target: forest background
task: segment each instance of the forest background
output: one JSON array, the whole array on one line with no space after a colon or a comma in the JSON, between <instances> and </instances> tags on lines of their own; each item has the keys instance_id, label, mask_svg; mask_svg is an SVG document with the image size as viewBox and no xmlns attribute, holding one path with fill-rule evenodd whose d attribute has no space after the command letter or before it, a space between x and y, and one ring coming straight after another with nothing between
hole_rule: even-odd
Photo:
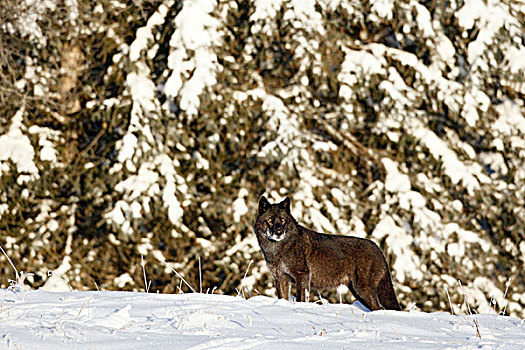
<instances>
[{"instance_id":1,"label":"forest background","mask_svg":"<svg viewBox=\"0 0 525 350\"><path fill-rule=\"evenodd\" d=\"M459 311L466 297L479 313L494 309L525 318L525 103L525 4L520 1L317 0L225 1L202 0L166 1L71 0L0 0L0 244L19 271L31 272L25 282L33 288L43 287L54 273L75 289L144 290L144 270L151 283L149 290L170 293L188 290L174 270L194 286L235 295L240 288L253 294L276 295L252 229L259 197L265 193L273 202L290 195L294 216L307 227L328 233L349 234L376 240L388 257L397 293L405 309ZM1 287L6 287L14 271L4 255L0 255ZM337 302L336 292L323 291L323 297Z\"/></svg>"}]
</instances>

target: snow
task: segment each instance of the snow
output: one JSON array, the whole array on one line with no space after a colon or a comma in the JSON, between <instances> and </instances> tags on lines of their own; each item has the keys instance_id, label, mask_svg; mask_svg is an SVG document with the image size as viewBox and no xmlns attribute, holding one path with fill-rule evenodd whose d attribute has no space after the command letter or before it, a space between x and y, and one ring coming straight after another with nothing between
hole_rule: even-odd
<instances>
[{"instance_id":1,"label":"snow","mask_svg":"<svg viewBox=\"0 0 525 350\"><path fill-rule=\"evenodd\" d=\"M341 66L341 71L339 74L338 79L343 83L338 94L344 99L349 99L352 94L352 89L349 87L356 84L359 78L357 73L361 73L365 77L369 77L374 74L379 74L384 71L383 67L386 63L385 59L380 55L376 55L360 50L354 50L343 47L343 51L345 54L345 58Z\"/></svg>"},{"instance_id":2,"label":"snow","mask_svg":"<svg viewBox=\"0 0 525 350\"><path fill-rule=\"evenodd\" d=\"M175 195L176 187L175 180L174 182L174 177L167 176L167 181L166 185L164 189L162 199L163 197L164 206L168 208L168 216L170 221L174 224L180 222L183 215L183 210L179 201Z\"/></svg>"},{"instance_id":3,"label":"snow","mask_svg":"<svg viewBox=\"0 0 525 350\"><path fill-rule=\"evenodd\" d=\"M298 349L327 348L331 349L352 348L377 348L400 349L421 348L444 349L454 348L471 349L522 349L525 345L525 320L498 315L489 308L489 314L453 315L438 313L380 311L368 312L358 303L352 304L298 303L261 296L246 298L214 294L161 294L130 292L84 291L62 292L36 291L14 288L0 291L0 343L8 348L39 349L45 348L62 349L129 349L158 348L197 349ZM480 338L476 336L476 324L478 325ZM486 283L487 279L480 279L477 283Z\"/></svg>"},{"instance_id":4,"label":"snow","mask_svg":"<svg viewBox=\"0 0 525 350\"><path fill-rule=\"evenodd\" d=\"M124 287L127 283L128 283L132 284L133 280L129 273L125 273L115 278L114 280L117 286L120 288Z\"/></svg>"},{"instance_id":5,"label":"snow","mask_svg":"<svg viewBox=\"0 0 525 350\"><path fill-rule=\"evenodd\" d=\"M488 63L495 66L496 62L492 57L483 58L488 47L496 42L495 38L500 30L500 29L505 28L513 38L520 38L522 35L522 27L517 19L511 15L511 10L512 6L507 5L503 2L494 0L489 1L477 0L467 0L461 8L457 11L456 15L460 27L463 27L464 31L463 35L467 36L467 31L472 29L476 25L480 28L479 32L474 40L468 44L468 60L472 65L471 70L475 74L472 77L475 85L481 86L484 82L476 73L481 73L488 69ZM506 45L502 49L504 56L511 64L520 61L517 65L511 66L510 70L517 72L523 67L523 47L518 50L511 45ZM521 92L525 88L525 84L521 84Z\"/></svg>"},{"instance_id":6,"label":"snow","mask_svg":"<svg viewBox=\"0 0 525 350\"><path fill-rule=\"evenodd\" d=\"M24 7L28 9L23 16L16 16L13 25L7 21L6 29L10 32L19 33L22 38L29 38L30 41L37 44L38 46L43 47L48 43L38 22L41 20L41 16L49 11L52 11L56 9L56 5L54 1L48 0L24 0L23 3Z\"/></svg>"},{"instance_id":7,"label":"snow","mask_svg":"<svg viewBox=\"0 0 525 350\"><path fill-rule=\"evenodd\" d=\"M385 187L388 191L393 192L405 192L410 190L411 186L409 177L405 174L399 172L397 163L387 158L380 159L385 167L387 173L385 181Z\"/></svg>"},{"instance_id":8,"label":"snow","mask_svg":"<svg viewBox=\"0 0 525 350\"><path fill-rule=\"evenodd\" d=\"M220 46L221 41L219 27L219 20L212 15L216 5L216 1L210 0L189 0L184 2L182 9L175 19L176 30L170 40L169 44L172 49L168 58L168 66L172 71L163 90L167 97L180 97L180 108L189 115L196 115L200 104L199 96L208 88L216 84L215 72L218 70L217 55L212 51L213 46ZM193 58L188 56L188 51L194 52Z\"/></svg>"},{"instance_id":9,"label":"snow","mask_svg":"<svg viewBox=\"0 0 525 350\"><path fill-rule=\"evenodd\" d=\"M395 262L391 265L391 269L395 272L395 276L396 280L402 283L409 279L420 279L424 276L421 270L421 265L419 257L415 254L411 248L414 238L405 228L398 225L395 219L400 220L397 216L384 215L374 229L372 236L374 239L379 240L386 236L386 242L388 246L396 256Z\"/></svg>"},{"instance_id":10,"label":"snow","mask_svg":"<svg viewBox=\"0 0 525 350\"><path fill-rule=\"evenodd\" d=\"M41 288L42 291L57 292L71 292L72 288L68 285L60 275L52 271L49 271L48 276L48 280L47 278L46 282Z\"/></svg>"},{"instance_id":11,"label":"snow","mask_svg":"<svg viewBox=\"0 0 525 350\"><path fill-rule=\"evenodd\" d=\"M525 136L525 118L521 110L520 106L517 105L508 100L507 100L500 104L496 108L500 117L493 125L493 129L497 131L503 135L518 135Z\"/></svg>"},{"instance_id":12,"label":"snow","mask_svg":"<svg viewBox=\"0 0 525 350\"><path fill-rule=\"evenodd\" d=\"M422 142L429 150L435 159L443 161L443 167L446 173L454 184L462 183L470 193L479 188L481 181L486 182L490 181L481 168L477 163L470 165L466 164L460 160L455 152L449 148L447 144L432 131L422 124L420 120L413 118L405 125L410 133Z\"/></svg>"},{"instance_id":13,"label":"snow","mask_svg":"<svg viewBox=\"0 0 525 350\"><path fill-rule=\"evenodd\" d=\"M525 70L525 60L522 58L525 57L525 49L522 45L518 48L511 46L507 49L506 58L509 62L508 66L511 72L519 74ZM525 90L525 85L522 81L521 85L521 89L517 89L523 93Z\"/></svg>"},{"instance_id":14,"label":"snow","mask_svg":"<svg viewBox=\"0 0 525 350\"><path fill-rule=\"evenodd\" d=\"M130 60L134 62L138 60L143 50L147 49L148 43L150 43L154 40L152 31L156 26L161 25L164 21L164 19L168 12L168 6L172 5L173 1L169 1L167 5L165 4L161 4L156 12L152 15L148 21L146 26L142 27L137 30L136 38L130 46L129 50L129 54ZM152 56L148 52L148 57Z\"/></svg>"},{"instance_id":15,"label":"snow","mask_svg":"<svg viewBox=\"0 0 525 350\"><path fill-rule=\"evenodd\" d=\"M26 109L23 107L15 113L11 120L11 124L7 133L0 136L0 171L3 172L9 170L8 165L6 161L10 160L16 165L18 172L29 174L29 178L21 176L18 177L18 183L25 182L30 179L34 179L38 178L38 170L34 162L35 152L28 137L24 133L25 127L23 124L23 117Z\"/></svg>"},{"instance_id":16,"label":"snow","mask_svg":"<svg viewBox=\"0 0 525 350\"><path fill-rule=\"evenodd\" d=\"M241 241L239 236L237 236L239 241L232 245L226 252L226 256L229 257L233 256L237 253L241 253L250 254L255 252L259 250L259 245L255 235L250 235Z\"/></svg>"},{"instance_id":17,"label":"snow","mask_svg":"<svg viewBox=\"0 0 525 350\"><path fill-rule=\"evenodd\" d=\"M506 24L509 26L508 19L514 19L508 15L508 12L504 9L504 5L497 1L491 1L485 2L481 0L467 0L462 8L458 12L457 16L459 20L459 25L465 29L471 29L476 21L480 21L482 29L478 35L475 41L469 44L468 49L468 53L469 61L474 62L480 57L488 44L492 42L492 38L500 28Z\"/></svg>"},{"instance_id":18,"label":"snow","mask_svg":"<svg viewBox=\"0 0 525 350\"><path fill-rule=\"evenodd\" d=\"M254 0L255 10L250 19L256 21L263 19L270 18L274 18L282 4L282 0Z\"/></svg>"},{"instance_id":19,"label":"snow","mask_svg":"<svg viewBox=\"0 0 525 350\"><path fill-rule=\"evenodd\" d=\"M295 153L294 150L289 147L290 144L297 146L302 146L300 141L295 141L298 135L300 135L299 124L296 118L290 118L288 109L280 98L272 95L265 95L263 101L262 109L272 116L268 122L268 126L277 133L277 138L267 143L259 152L258 156L263 157L270 155L279 149L282 154Z\"/></svg>"},{"instance_id":20,"label":"snow","mask_svg":"<svg viewBox=\"0 0 525 350\"><path fill-rule=\"evenodd\" d=\"M479 108L482 112L486 112L490 104L490 99L485 93L480 90L476 88L473 88L465 94L465 104L462 113L463 118L465 119L469 126L475 126L480 117L477 109Z\"/></svg>"},{"instance_id":21,"label":"snow","mask_svg":"<svg viewBox=\"0 0 525 350\"><path fill-rule=\"evenodd\" d=\"M416 10L416 23L421 30L424 38L433 42L434 42L436 55L433 59L437 59L432 63L437 65L441 71L444 71L447 65L453 67L452 63L455 61L454 57L456 53L453 45L446 35L444 35L439 21L432 21L431 15L428 9L424 6L413 0L410 4L411 7Z\"/></svg>"},{"instance_id":22,"label":"snow","mask_svg":"<svg viewBox=\"0 0 525 350\"><path fill-rule=\"evenodd\" d=\"M51 164L56 166L57 158L57 152L52 141L59 138L59 133L52 129L45 127L40 127L36 125L32 125L28 131L31 134L36 134L39 136L39 140L38 144L41 148L39 152L40 160L45 161L51 162Z\"/></svg>"},{"instance_id":23,"label":"snow","mask_svg":"<svg viewBox=\"0 0 525 350\"><path fill-rule=\"evenodd\" d=\"M465 48L457 51L432 12L415 0L401 2L401 10L389 0L373 0L367 21L384 22L399 14L411 15L401 29L405 34L419 35L431 51L429 66L414 54L380 44L356 43L335 38L345 57L338 75L343 110L348 113L342 129L348 129L357 115L353 112L356 89L374 88L372 81L380 81L378 88L386 94L383 102L393 105L390 114L380 113L379 129L396 144L406 132L437 161L442 163L442 171L460 191L462 184L472 196L479 190L488 191L484 184L507 185L497 178L516 169L514 185L519 187L525 177L524 162L510 163L505 152L510 149L525 159L525 124L523 101L490 100L482 77L489 67L521 76L525 67L522 27L514 13L523 13L524 6L489 0L468 0L451 3L459 8L454 14L465 36L478 32ZM167 98L162 108L176 102L186 116L201 117L199 97L217 83L216 73L221 69L216 53L222 44L225 10L236 5L212 0L186 0L172 23L165 23L175 0L165 0L149 18L145 26L137 30L129 47L109 28L108 33L123 49L112 57L116 64L107 70L122 69L125 75L125 86L133 104L129 128L117 145L118 157L111 174L123 177L114 188L120 198L103 216L124 234L133 232L134 220L150 212L150 206L163 205L170 221L174 226L173 237L184 231L182 220L188 202L194 199L179 171L173 151L156 130L161 115L158 94L163 92ZM297 78L301 86L267 95L262 84L250 91L233 91L233 98L240 101L250 97L263 102L262 109L271 118L266 126L277 135L257 151L259 157L284 158L276 173L287 174L286 167L296 169L302 175L298 184L283 184L281 191L273 190L271 198L281 200L284 195L292 195L294 215L314 229L331 233L348 233L366 238L371 229L362 223L352 182L338 188L343 182L330 183L325 169L319 168L310 152L340 152L336 144L311 137L303 129L299 108L304 108L300 102L310 98L305 67L312 64L314 75L320 74L319 42L310 38L325 31L326 24L316 6L346 9L352 18L362 11L359 6L344 1L254 0L251 33L273 33L277 12L284 5L284 17L296 29L293 40L298 43L294 53L301 65ZM420 249L432 248L432 253L448 253L451 259L464 263L466 268L474 263L469 256L471 245L479 245L484 251L496 249L481 232L469 231L457 225L470 226L458 219L468 203L449 199L440 178L427 173L411 174L404 163L382 158L386 176L372 202L381 203L380 221L373 231L373 238L383 240L394 256L393 270L398 281L416 280L418 284L430 276L419 268ZM34 161L46 161L55 166L60 157L56 147L62 133L33 124L27 131L24 123L25 113L23 107L10 119L8 132L0 137L0 172L6 172L11 161L22 174L18 179L19 184L40 177ZM436 103L443 103L473 128L488 122L494 132L492 145L497 152L477 154L473 147L459 139L450 128L443 135L428 126L427 116L411 111L433 92L437 95ZM17 32L25 40L45 47L46 36L41 27L42 15L57 7L52 0L23 0L29 11L12 23L0 24L8 33ZM44 96L49 93L44 72L27 56L25 76L14 85L21 90L33 86L35 95ZM159 29L173 24L167 68L161 75L151 62L161 44ZM242 187L232 202L231 216L234 222L248 221L252 199L246 189ZM227 251L228 257L243 254L246 258L260 250L254 235L237 236ZM34 220L40 234L60 228L57 216L45 202L39 209L41 213ZM125 319L133 318L134 304L124 303L107 314L116 326L126 327ZM206 154L196 151L190 153L177 141L176 149L194 160L198 169L212 169ZM136 249L145 255L152 252L159 261L167 260L145 237ZM193 328L204 322L221 323L223 319L202 312L190 321ZM370 338L377 343L380 332L347 333L353 338ZM212 240L196 237L197 248L208 251L214 246ZM393 66L391 60L413 73L417 80L410 85L404 73ZM126 272L114 280L119 287L133 283L133 278ZM510 90L524 93L525 84L502 76L501 84L522 84ZM483 303L479 290L488 283L476 278L472 292ZM500 65L490 54L494 44L501 48L503 59ZM187 344L206 347L225 347L234 344L211 339L216 343ZM66 0L72 21L77 18L77 1ZM71 269L71 259L66 255L55 272ZM502 41L497 35L502 29L510 33L510 42ZM118 104L120 97L104 100L107 108ZM209 138L211 146L221 141L218 133ZM242 284L249 287L255 283L253 274ZM487 176L482 164L499 173ZM34 243L35 248L49 243L43 238ZM525 242L520 242L518 251L525 257ZM254 44L247 38L245 57ZM233 176L226 176L224 183L235 185ZM2 202L0 215L12 209ZM111 244L120 244L113 234L108 234ZM125 8L120 1L110 1L111 6ZM515 217L523 217L523 209L516 208ZM56 284L49 282L51 289L59 289L60 277ZM104 325L101 315L92 327ZM418 188L424 188L434 198L426 197ZM98 4L94 13L104 13L104 8ZM206 97L222 99L223 95L211 94ZM325 198L330 192L337 205ZM398 209L411 213L401 218ZM54 333L64 330L53 324ZM286 101L292 97L300 107ZM468 60L468 67L455 61ZM319 100L313 100L313 106L319 107ZM256 263L253 270L265 268ZM499 290L495 284L486 290ZM236 63L230 55L225 61ZM28 199L28 189L21 193ZM466 67L465 77L458 78ZM482 347L494 344L475 343ZM209 200L202 205L214 205ZM233 106L228 115L234 115Z\"/></svg>"},{"instance_id":24,"label":"snow","mask_svg":"<svg viewBox=\"0 0 525 350\"><path fill-rule=\"evenodd\" d=\"M246 215L249 211L249 209L246 204L244 198L248 196L248 192L249 191L244 188L243 188L239 190L239 191L237 199L233 201L232 205L233 207L233 211L234 221L236 222L240 222L242 216Z\"/></svg>"},{"instance_id":25,"label":"snow","mask_svg":"<svg viewBox=\"0 0 525 350\"><path fill-rule=\"evenodd\" d=\"M180 224L183 213L180 202L176 196L177 188L184 192L187 188L184 183L177 176L176 167L179 163L164 153L165 147L155 139L150 123L158 119L158 108L160 104L155 96L157 88L150 77L150 70L141 53L148 50L147 58L157 49L152 32L156 27L162 24L167 14L168 6L171 2L167 5L162 4L149 20L146 26L139 29L136 38L130 46L130 58L133 62L134 70L128 74L126 82L133 100L130 124L126 134L117 144L119 162L114 165L112 172L117 174L124 165L131 174L116 185L115 190L126 195L123 199L118 201L114 207L104 215L106 219L122 227L122 231L129 234L133 231L130 219L137 218L144 212L150 213L150 199L161 194L163 206L167 208L169 221L174 224ZM140 164L139 159L145 154L152 154L149 161Z\"/></svg>"}]
</instances>

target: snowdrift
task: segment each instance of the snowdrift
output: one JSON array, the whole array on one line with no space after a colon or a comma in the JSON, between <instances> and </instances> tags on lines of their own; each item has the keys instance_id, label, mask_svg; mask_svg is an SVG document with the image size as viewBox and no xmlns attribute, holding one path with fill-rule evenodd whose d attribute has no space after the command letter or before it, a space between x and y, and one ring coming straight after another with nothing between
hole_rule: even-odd
<instances>
[{"instance_id":1,"label":"snowdrift","mask_svg":"<svg viewBox=\"0 0 525 350\"><path fill-rule=\"evenodd\" d=\"M213 294L151 294L132 292L78 292L56 292L4 289L0 293L0 343L11 349L143 349L147 348L170 349L341 349L345 348L432 349L460 348L465 349L491 348L520 349L525 348L525 320L494 314L456 316L440 313L378 311L368 312L357 304L298 303L261 296L246 298Z\"/></svg>"}]
</instances>

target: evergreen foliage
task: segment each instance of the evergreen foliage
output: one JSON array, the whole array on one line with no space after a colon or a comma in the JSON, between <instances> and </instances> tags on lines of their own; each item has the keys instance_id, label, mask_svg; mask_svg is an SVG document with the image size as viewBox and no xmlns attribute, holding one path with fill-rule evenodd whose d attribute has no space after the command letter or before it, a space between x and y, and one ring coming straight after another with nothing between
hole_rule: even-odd
<instances>
[{"instance_id":1,"label":"evergreen foliage","mask_svg":"<svg viewBox=\"0 0 525 350\"><path fill-rule=\"evenodd\" d=\"M274 201L290 195L295 215L304 225L323 232L357 235L378 241L388 257L400 303L431 311L448 311L447 287L454 304L461 304L463 294L457 280L467 286L473 306L485 312L493 296L506 312L525 317L525 105L525 38L524 5L517 1L417 1L413 0L307 1L282 0L262 1L165 0L161 1L20 1L0 0L0 242L18 269L35 273L27 280L35 289L47 281L49 269L61 274L75 289L143 290L141 254L145 259L152 290L170 293L185 289L173 268L195 287L199 284L199 258L202 263L204 290L217 288L226 294L235 294L252 258L254 262L243 284L252 293L275 294L252 229L259 197L264 194ZM13 273L4 256L0 256L0 270L5 277ZM336 292L326 292L322 295L337 302Z\"/></svg>"}]
</instances>

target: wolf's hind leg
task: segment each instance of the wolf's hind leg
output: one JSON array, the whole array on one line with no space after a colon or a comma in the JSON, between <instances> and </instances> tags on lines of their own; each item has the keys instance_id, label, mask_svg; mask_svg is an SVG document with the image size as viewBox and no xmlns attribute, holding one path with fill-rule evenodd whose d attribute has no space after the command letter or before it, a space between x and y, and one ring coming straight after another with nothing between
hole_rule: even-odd
<instances>
[{"instance_id":1,"label":"wolf's hind leg","mask_svg":"<svg viewBox=\"0 0 525 350\"><path fill-rule=\"evenodd\" d=\"M367 289L362 290L360 296L361 294L362 301L365 305L368 308L372 311L377 310L383 309L383 308L380 304L377 296L375 292L370 288L365 288Z\"/></svg>"},{"instance_id":2,"label":"wolf's hind leg","mask_svg":"<svg viewBox=\"0 0 525 350\"><path fill-rule=\"evenodd\" d=\"M390 275L385 275L379 282L376 293L378 297L379 302L382 308L392 310L400 311L401 309L393 288L393 284L392 284Z\"/></svg>"},{"instance_id":3,"label":"wolf's hind leg","mask_svg":"<svg viewBox=\"0 0 525 350\"><path fill-rule=\"evenodd\" d=\"M377 310L382 308L378 301L377 295L375 293L372 288L369 288L357 285L351 282L348 287L356 299L360 302L371 311Z\"/></svg>"}]
</instances>

